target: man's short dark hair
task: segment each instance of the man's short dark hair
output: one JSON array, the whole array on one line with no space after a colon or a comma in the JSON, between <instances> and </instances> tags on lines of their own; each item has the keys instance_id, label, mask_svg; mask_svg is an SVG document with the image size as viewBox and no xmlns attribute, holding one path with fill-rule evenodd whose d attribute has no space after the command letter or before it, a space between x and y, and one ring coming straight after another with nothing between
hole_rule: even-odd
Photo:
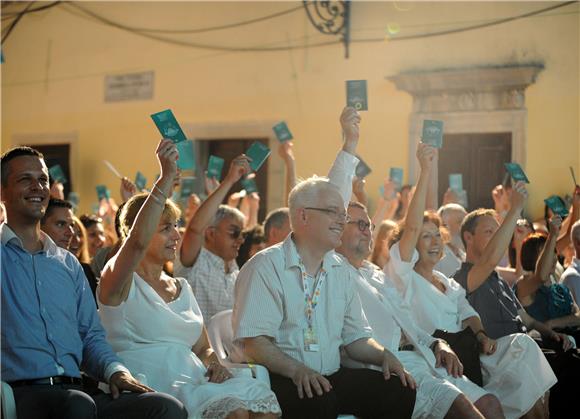
<instances>
[{"instance_id":1,"label":"man's short dark hair","mask_svg":"<svg viewBox=\"0 0 580 419\"><path fill-rule=\"evenodd\" d=\"M99 223L102 223L102 219L96 215L94 214L84 214L80 216L80 220L83 225L86 229L89 229L95 225Z\"/></svg>"},{"instance_id":2,"label":"man's short dark hair","mask_svg":"<svg viewBox=\"0 0 580 419\"><path fill-rule=\"evenodd\" d=\"M44 160L44 156L38 151L30 147L24 146L19 146L11 149L4 153L0 158L0 166L1 170L0 174L1 178L1 182L3 186L7 186L8 170L8 163L15 158L22 156L34 156Z\"/></svg>"},{"instance_id":3,"label":"man's short dark hair","mask_svg":"<svg viewBox=\"0 0 580 419\"><path fill-rule=\"evenodd\" d=\"M467 214L462 221L460 233L462 242L466 250L467 248L467 244L464 237L464 232L469 232L474 235L479 219L484 216L490 216L495 217L496 213L494 209L479 208Z\"/></svg>"},{"instance_id":4,"label":"man's short dark hair","mask_svg":"<svg viewBox=\"0 0 580 419\"><path fill-rule=\"evenodd\" d=\"M63 200L56 198L50 198L46 211L41 221L41 224L44 224L48 217L50 217L56 208L64 208L68 209L72 211L73 207L72 203L68 201Z\"/></svg>"},{"instance_id":5,"label":"man's short dark hair","mask_svg":"<svg viewBox=\"0 0 580 419\"><path fill-rule=\"evenodd\" d=\"M268 240L270 233L271 229L274 227L279 229L283 226L285 222L289 221L289 207L282 207L273 210L269 213L268 213L264 222L264 237Z\"/></svg>"}]
</instances>

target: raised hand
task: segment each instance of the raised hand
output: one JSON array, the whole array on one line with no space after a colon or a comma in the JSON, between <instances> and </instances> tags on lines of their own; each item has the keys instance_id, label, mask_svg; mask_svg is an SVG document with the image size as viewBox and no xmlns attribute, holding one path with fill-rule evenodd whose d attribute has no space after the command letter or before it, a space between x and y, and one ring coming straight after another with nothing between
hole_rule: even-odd
<instances>
[{"instance_id":1,"label":"raised hand","mask_svg":"<svg viewBox=\"0 0 580 419\"><path fill-rule=\"evenodd\" d=\"M251 169L249 164L250 158L243 154L242 154L233 159L228 172L224 179L224 182L227 181L231 183L232 185L238 181L239 181L242 176L251 172Z\"/></svg>"},{"instance_id":2,"label":"raised hand","mask_svg":"<svg viewBox=\"0 0 580 419\"><path fill-rule=\"evenodd\" d=\"M358 112L352 107L345 107L342 112L340 117L340 121L344 137L345 142L350 143L357 143L359 139L359 126L361 118Z\"/></svg>"},{"instance_id":3,"label":"raised hand","mask_svg":"<svg viewBox=\"0 0 580 419\"><path fill-rule=\"evenodd\" d=\"M294 160L294 156L292 148L293 148L293 144L292 141L286 141L281 143L280 143L278 147L278 154L285 162Z\"/></svg>"},{"instance_id":4,"label":"raised hand","mask_svg":"<svg viewBox=\"0 0 580 419\"><path fill-rule=\"evenodd\" d=\"M495 187L492 191L492 197L494 201L495 210L499 213L509 211L510 207L510 202L508 190L500 184Z\"/></svg>"},{"instance_id":5,"label":"raised hand","mask_svg":"<svg viewBox=\"0 0 580 419\"><path fill-rule=\"evenodd\" d=\"M510 200L510 204L511 208L515 208L521 211L523 209L528 196L528 193L524 182L518 181L513 186L511 195Z\"/></svg>"},{"instance_id":6,"label":"raised hand","mask_svg":"<svg viewBox=\"0 0 580 419\"><path fill-rule=\"evenodd\" d=\"M556 237L558 237L562 223L562 218L558 215L554 215L549 221L549 226L548 226L550 234Z\"/></svg>"},{"instance_id":7,"label":"raised hand","mask_svg":"<svg viewBox=\"0 0 580 419\"><path fill-rule=\"evenodd\" d=\"M174 143L170 140L166 139L162 139L159 144L156 150L156 154L160 168L160 178L169 181L172 185L177 174L177 167L178 151Z\"/></svg>"},{"instance_id":8,"label":"raised hand","mask_svg":"<svg viewBox=\"0 0 580 419\"><path fill-rule=\"evenodd\" d=\"M423 143L419 143L417 149L416 156L419 162L420 166L423 171L428 172L431 168L432 164L436 161L437 155L437 149L429 145Z\"/></svg>"},{"instance_id":9,"label":"raised hand","mask_svg":"<svg viewBox=\"0 0 580 419\"><path fill-rule=\"evenodd\" d=\"M387 201L393 200L393 199L397 198L397 184L389 179L390 178L386 178L384 181L383 186L384 190L383 191L383 199Z\"/></svg>"},{"instance_id":10,"label":"raised hand","mask_svg":"<svg viewBox=\"0 0 580 419\"><path fill-rule=\"evenodd\" d=\"M135 184L130 180L126 177L123 177L121 180L120 190L120 194L122 198L123 202L125 202L131 198L131 197L137 193L137 188Z\"/></svg>"}]
</instances>

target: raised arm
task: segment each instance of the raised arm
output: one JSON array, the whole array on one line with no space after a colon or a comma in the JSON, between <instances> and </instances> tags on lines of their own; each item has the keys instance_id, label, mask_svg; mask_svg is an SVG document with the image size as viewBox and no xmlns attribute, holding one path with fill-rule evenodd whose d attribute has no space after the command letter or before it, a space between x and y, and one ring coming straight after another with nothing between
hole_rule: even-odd
<instances>
[{"instance_id":1,"label":"raised arm","mask_svg":"<svg viewBox=\"0 0 580 419\"><path fill-rule=\"evenodd\" d=\"M196 261L204 241L204 231L210 225L212 220L220 205L233 185L245 174L250 172L249 161L248 157L242 154L233 160L226 176L219 186L212 192L199 208L188 224L185 231L180 251L180 258L181 264L185 267L191 267Z\"/></svg>"},{"instance_id":2,"label":"raised arm","mask_svg":"<svg viewBox=\"0 0 580 419\"><path fill-rule=\"evenodd\" d=\"M433 211L437 211L439 206L438 201L438 153L436 153L432 164L431 169L427 191L426 202L426 210Z\"/></svg>"},{"instance_id":3,"label":"raised arm","mask_svg":"<svg viewBox=\"0 0 580 419\"><path fill-rule=\"evenodd\" d=\"M413 251L416 246L421 230L423 223L423 214L425 209L427 192L431 167L437 154L437 150L431 146L419 142L416 155L420 165L420 173L415 192L412 197L407 212L404 223L404 231L399 244L401 259L406 262L411 261Z\"/></svg>"},{"instance_id":4,"label":"raised arm","mask_svg":"<svg viewBox=\"0 0 580 419\"><path fill-rule=\"evenodd\" d=\"M398 205L398 202L396 188L396 184L389 179L385 179L384 185L383 196L379 198L376 210L372 218L372 222L375 226L379 226L382 221L386 219L393 219L395 213ZM378 227L373 232L374 239L378 233Z\"/></svg>"},{"instance_id":5,"label":"raised arm","mask_svg":"<svg viewBox=\"0 0 580 419\"><path fill-rule=\"evenodd\" d=\"M159 143L156 152L161 174L137 215L127 237L116 254L102 272L100 283L99 301L107 305L117 306L126 299L129 291L133 273L143 257L150 241L158 226L160 218L164 209L165 200L170 196L174 178L177 172L176 161L178 157L178 150L170 140L164 140Z\"/></svg>"},{"instance_id":6,"label":"raised arm","mask_svg":"<svg viewBox=\"0 0 580 419\"><path fill-rule=\"evenodd\" d=\"M571 230L573 225L580 217L580 186L576 186L573 195L572 208L571 206L570 214L566 218L562 224L561 232L562 232L558 238L556 248L559 254L562 254L565 250L570 244Z\"/></svg>"},{"instance_id":7,"label":"raised arm","mask_svg":"<svg viewBox=\"0 0 580 419\"><path fill-rule=\"evenodd\" d=\"M258 223L258 216L260 205L260 197L257 192L253 192L248 195L244 198L248 201L249 207L249 212L248 221L245 228L249 229L255 227Z\"/></svg>"},{"instance_id":8,"label":"raised arm","mask_svg":"<svg viewBox=\"0 0 580 419\"><path fill-rule=\"evenodd\" d=\"M359 138L359 126L361 118L356 110L351 107L345 107L341 114L340 121L344 140L342 148L335 160L329 172L328 177L331 182L339 188L343 200L346 206L351 198L352 188L352 181L358 160L355 156L357 146Z\"/></svg>"},{"instance_id":9,"label":"raised arm","mask_svg":"<svg viewBox=\"0 0 580 419\"><path fill-rule=\"evenodd\" d=\"M495 233L487 245L480 258L476 261L468 274L467 283L468 293L472 292L481 286L489 276L503 257L508 246L521 213L524 207L527 197L527 191L523 182L517 182L512 189L510 207L500 227Z\"/></svg>"},{"instance_id":10,"label":"raised arm","mask_svg":"<svg viewBox=\"0 0 580 419\"><path fill-rule=\"evenodd\" d=\"M296 175L295 158L292 150L293 144L291 141L287 141L280 144L278 148L278 153L284 162L286 170L285 175L285 186L284 205L288 207L288 197L291 190L293 189L297 182L296 179Z\"/></svg>"},{"instance_id":11,"label":"raised arm","mask_svg":"<svg viewBox=\"0 0 580 419\"><path fill-rule=\"evenodd\" d=\"M556 244L562 220L558 215L549 220L549 234L546 242L538 258L534 273L531 278L519 282L516 288L517 297L521 300L537 291L537 290L544 282L548 281L553 270L555 254Z\"/></svg>"}]
</instances>

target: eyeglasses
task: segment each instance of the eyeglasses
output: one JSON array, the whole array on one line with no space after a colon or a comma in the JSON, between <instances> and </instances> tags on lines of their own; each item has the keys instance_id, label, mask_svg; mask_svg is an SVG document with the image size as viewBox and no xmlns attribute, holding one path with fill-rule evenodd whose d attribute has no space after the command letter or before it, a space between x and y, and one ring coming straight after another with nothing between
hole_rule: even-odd
<instances>
[{"instance_id":1,"label":"eyeglasses","mask_svg":"<svg viewBox=\"0 0 580 419\"><path fill-rule=\"evenodd\" d=\"M365 222L364 220L358 220L354 221L347 221L347 224L357 224L358 228L361 232L364 232L367 228L372 233L375 229L375 225L369 222Z\"/></svg>"},{"instance_id":2,"label":"eyeglasses","mask_svg":"<svg viewBox=\"0 0 580 419\"><path fill-rule=\"evenodd\" d=\"M324 208L310 207L306 207L303 209L312 210L323 212L327 214L332 218L337 221L339 221L347 223L350 221L350 216L345 212L340 212L336 209Z\"/></svg>"},{"instance_id":3,"label":"eyeglasses","mask_svg":"<svg viewBox=\"0 0 580 419\"><path fill-rule=\"evenodd\" d=\"M225 232L231 239L236 240L241 236L244 238L245 238L242 230L238 228L235 228L231 230L226 230L226 232ZM216 226L210 226L208 228L218 229L217 228Z\"/></svg>"},{"instance_id":4,"label":"eyeglasses","mask_svg":"<svg viewBox=\"0 0 580 419\"><path fill-rule=\"evenodd\" d=\"M231 239L236 240L242 235L242 231L243 230L235 228L237 229L232 229L231 231L227 231L228 236L229 235Z\"/></svg>"}]
</instances>

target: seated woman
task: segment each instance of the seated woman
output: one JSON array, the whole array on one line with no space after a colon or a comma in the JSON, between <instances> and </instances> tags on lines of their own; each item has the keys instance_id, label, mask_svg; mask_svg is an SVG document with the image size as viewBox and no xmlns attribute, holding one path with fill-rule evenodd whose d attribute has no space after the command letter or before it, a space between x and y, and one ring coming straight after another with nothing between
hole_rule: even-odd
<instances>
[{"instance_id":1,"label":"seated woman","mask_svg":"<svg viewBox=\"0 0 580 419\"><path fill-rule=\"evenodd\" d=\"M441 238L439 217L432 213L424 213L426 203L427 187L420 183L411 201L403 224L393 238L389 276L403 298L413 308L412 313L417 324L429 334L433 334L437 329L453 333L457 333L468 327L472 329L478 342L481 353L480 360L483 379L483 388L498 398L506 418L518 418L530 412L530 415L542 415L543 408L541 400L544 394L557 380L535 342L525 334L515 334L500 338L496 342L487 336L477 313L467 301L465 291L461 285L434 269L442 255L444 245Z\"/></svg>"},{"instance_id":2,"label":"seated woman","mask_svg":"<svg viewBox=\"0 0 580 419\"><path fill-rule=\"evenodd\" d=\"M97 284L98 282L89 264L90 260L88 248L88 244L87 233L83 224L76 216L73 216L73 235L68 250L75 255L75 256L79 261L90 285L93 296L95 296Z\"/></svg>"},{"instance_id":3,"label":"seated woman","mask_svg":"<svg viewBox=\"0 0 580 419\"><path fill-rule=\"evenodd\" d=\"M547 238L542 234L531 234L524 240L521 250L522 267L525 272L515 286L516 295L528 313L534 318L545 323L550 327L564 332L573 336L578 344L580 337L580 311L574 301L570 291L566 286L553 280L553 276L557 261L557 256L555 250L561 224L561 219L557 215L549 221L549 234Z\"/></svg>"},{"instance_id":4,"label":"seated woman","mask_svg":"<svg viewBox=\"0 0 580 419\"><path fill-rule=\"evenodd\" d=\"M266 384L250 378L240 377L233 378L230 372L222 366L209 344L201 312L187 281L181 278L173 278L163 272L164 263L175 258L179 236L176 226L179 210L168 198L176 172L177 149L171 141L162 139L156 151L161 173L150 194L136 195L127 202L120 217L123 244L103 270L97 294L102 322L108 333L108 340L132 373L143 378L147 385L157 390L171 394L184 403L191 418L276 417L281 411L274 395ZM234 160L230 169L240 176L249 170L247 158L242 156Z\"/></svg>"}]
</instances>

